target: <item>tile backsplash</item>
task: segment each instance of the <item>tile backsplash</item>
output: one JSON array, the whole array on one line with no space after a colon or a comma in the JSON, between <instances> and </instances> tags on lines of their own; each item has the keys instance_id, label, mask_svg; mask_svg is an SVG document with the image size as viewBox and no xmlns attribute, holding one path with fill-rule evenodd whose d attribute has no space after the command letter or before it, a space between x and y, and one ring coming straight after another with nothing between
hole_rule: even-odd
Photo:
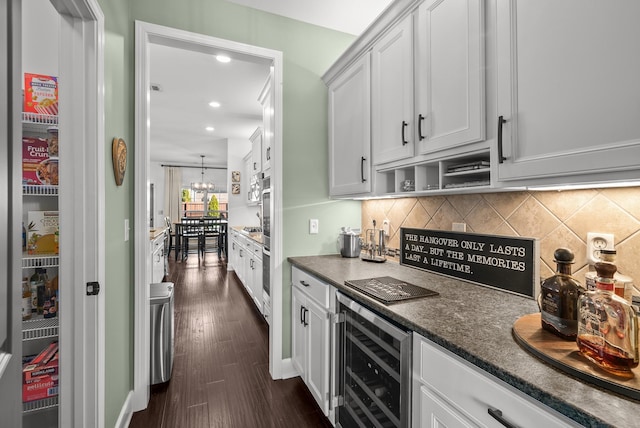
<instances>
[{"instance_id":1,"label":"tile backsplash","mask_svg":"<svg viewBox=\"0 0 640 428\"><path fill-rule=\"evenodd\" d=\"M435 196L371 200L362 202L362 229L371 228L374 218L379 228L386 218L390 223L388 247L399 248L400 227L452 230L452 222L466 223L468 232L511 236L534 237L540 240L540 276L545 279L556 271L552 255L557 247L569 247L576 256L573 271L575 277L584 285L584 275L589 269L586 259L586 244L587 232L612 233L617 253L617 264L620 272L633 278L637 286L640 281L640 187L620 188L553 191L530 191L461 195Z\"/></svg>"}]
</instances>

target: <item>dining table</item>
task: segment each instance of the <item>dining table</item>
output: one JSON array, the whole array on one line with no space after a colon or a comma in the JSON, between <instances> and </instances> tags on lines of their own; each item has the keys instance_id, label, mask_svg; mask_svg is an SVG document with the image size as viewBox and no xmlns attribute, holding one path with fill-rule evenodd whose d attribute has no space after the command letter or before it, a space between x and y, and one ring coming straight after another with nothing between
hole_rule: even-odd
<instances>
[{"instance_id":1,"label":"dining table","mask_svg":"<svg viewBox=\"0 0 640 428\"><path fill-rule=\"evenodd\" d=\"M212 217L189 217L173 223L175 238L175 260L177 261L180 253L182 261L186 259L188 255L186 251L182 248L183 244L183 235L188 229L191 233L195 227L198 234L198 251L202 251L201 247L205 233L205 226L216 225L219 229L217 251L218 256L220 259L224 253L225 258L228 253L227 241L228 227L228 220L222 218Z\"/></svg>"}]
</instances>

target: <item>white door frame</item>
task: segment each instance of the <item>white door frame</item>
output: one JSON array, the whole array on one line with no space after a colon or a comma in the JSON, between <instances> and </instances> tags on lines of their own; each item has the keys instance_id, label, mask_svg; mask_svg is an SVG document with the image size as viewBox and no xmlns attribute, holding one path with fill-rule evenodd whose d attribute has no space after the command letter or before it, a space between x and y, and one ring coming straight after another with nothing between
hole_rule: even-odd
<instances>
[{"instance_id":1,"label":"white door frame","mask_svg":"<svg viewBox=\"0 0 640 428\"><path fill-rule=\"evenodd\" d=\"M64 211L60 219L60 287L61 295L59 329L61 352L61 366L59 422L61 427L104 427L104 338L104 290L98 296L86 296L85 283L96 281L104 286L105 280L105 201L104 56L104 16L96 0L51 0L61 17L59 76L61 159L65 164L60 170L59 205Z\"/></svg>"},{"instance_id":2,"label":"white door frame","mask_svg":"<svg viewBox=\"0 0 640 428\"><path fill-rule=\"evenodd\" d=\"M150 348L149 289L151 266L151 254L149 248L149 206L150 118L149 93L150 81L150 44L157 44L197 50L220 48L227 51L236 52L271 60L274 68L275 123L272 156L271 178L274 209L271 243L272 319L269 337L269 367L271 376L276 380L291 372L282 366L288 363L282 359L282 171L282 77L283 61L281 52L140 21L136 21L135 76L136 81L135 122L136 141L135 150L135 288L134 384L133 411L146 409L149 400L150 382Z\"/></svg>"}]
</instances>

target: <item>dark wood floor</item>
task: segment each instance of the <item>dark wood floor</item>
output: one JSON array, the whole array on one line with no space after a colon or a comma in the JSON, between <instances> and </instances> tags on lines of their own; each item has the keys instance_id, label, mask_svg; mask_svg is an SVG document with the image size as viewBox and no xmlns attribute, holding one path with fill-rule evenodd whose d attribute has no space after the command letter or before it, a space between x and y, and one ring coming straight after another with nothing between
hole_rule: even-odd
<instances>
[{"instance_id":1,"label":"dark wood floor","mask_svg":"<svg viewBox=\"0 0 640 428\"><path fill-rule=\"evenodd\" d=\"M175 284L175 354L172 378L166 384L153 386L148 408L133 415L130 427L179 428L223 427L227 428L264 427L331 427L299 377L286 380L272 380L268 371L268 327L233 272L227 273L225 261L219 261L216 254L207 254L205 263L198 265L197 257L193 254L184 262L174 262L170 256L169 280Z\"/></svg>"}]
</instances>

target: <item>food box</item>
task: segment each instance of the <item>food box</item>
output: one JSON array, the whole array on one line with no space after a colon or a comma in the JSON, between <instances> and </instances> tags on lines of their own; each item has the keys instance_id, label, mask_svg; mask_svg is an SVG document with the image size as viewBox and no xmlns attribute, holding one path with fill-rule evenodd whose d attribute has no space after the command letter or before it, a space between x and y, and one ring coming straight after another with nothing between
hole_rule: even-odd
<instances>
[{"instance_id":1,"label":"food box","mask_svg":"<svg viewBox=\"0 0 640 428\"><path fill-rule=\"evenodd\" d=\"M58 86L57 77L38 74L24 73L24 102L23 111L47 115L58 115Z\"/></svg>"},{"instance_id":2,"label":"food box","mask_svg":"<svg viewBox=\"0 0 640 428\"><path fill-rule=\"evenodd\" d=\"M59 185L58 163L58 159L50 156L50 150L54 147L57 153L57 138L55 141L55 147L52 146L53 139L49 140L42 138L22 137L23 147L22 153L23 163L23 184L32 185Z\"/></svg>"},{"instance_id":3,"label":"food box","mask_svg":"<svg viewBox=\"0 0 640 428\"><path fill-rule=\"evenodd\" d=\"M57 376L59 368L58 349L58 345L56 341L46 348L35 358L31 361L23 365L23 383L32 383L43 377L48 377Z\"/></svg>"},{"instance_id":4,"label":"food box","mask_svg":"<svg viewBox=\"0 0 640 428\"><path fill-rule=\"evenodd\" d=\"M58 390L59 378L57 374L55 375L49 375L38 378L32 382L23 383L22 388L22 396L23 402L28 402L52 397L58 395Z\"/></svg>"},{"instance_id":5,"label":"food box","mask_svg":"<svg viewBox=\"0 0 640 428\"><path fill-rule=\"evenodd\" d=\"M58 395L58 386L59 382L58 369L59 365L58 352L58 342L52 342L48 347L43 350L30 361L26 362L23 366L23 379L22 394L23 402L28 402L48 398Z\"/></svg>"},{"instance_id":6,"label":"food box","mask_svg":"<svg viewBox=\"0 0 640 428\"><path fill-rule=\"evenodd\" d=\"M42 254L59 254L59 224L58 211L28 211L27 244L27 251L29 255Z\"/></svg>"}]
</instances>

